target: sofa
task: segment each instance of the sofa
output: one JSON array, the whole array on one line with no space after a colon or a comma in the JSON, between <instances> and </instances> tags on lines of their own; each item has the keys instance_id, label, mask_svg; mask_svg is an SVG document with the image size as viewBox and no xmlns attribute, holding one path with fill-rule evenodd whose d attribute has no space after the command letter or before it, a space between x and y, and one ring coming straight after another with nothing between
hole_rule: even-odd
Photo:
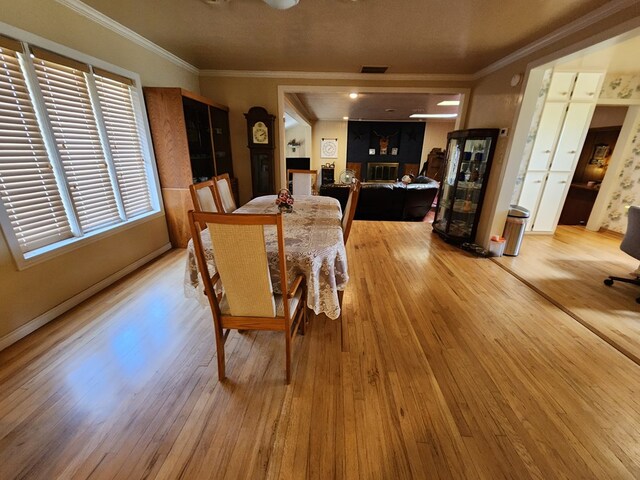
<instances>
[{"instance_id":1,"label":"sofa","mask_svg":"<svg viewBox=\"0 0 640 480\"><path fill-rule=\"evenodd\" d=\"M387 183L363 182L355 215L355 220L421 221L431 208L433 202L438 191L439 184L434 180L430 179L425 183L415 183L407 185L401 182ZM344 211L348 198L349 186L341 184L321 185L320 195L328 196L338 199Z\"/></svg>"}]
</instances>

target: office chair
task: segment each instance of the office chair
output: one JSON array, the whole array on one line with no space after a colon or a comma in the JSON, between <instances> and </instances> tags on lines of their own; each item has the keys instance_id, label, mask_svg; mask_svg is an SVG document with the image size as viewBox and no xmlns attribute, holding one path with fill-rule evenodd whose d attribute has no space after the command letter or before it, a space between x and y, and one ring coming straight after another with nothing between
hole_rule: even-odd
<instances>
[{"instance_id":1,"label":"office chair","mask_svg":"<svg viewBox=\"0 0 640 480\"><path fill-rule=\"evenodd\" d=\"M627 231L620 246L620 249L636 259L640 260L640 206L630 206L628 213L628 222ZM636 278L609 276L603 283L608 286L612 286L615 281L633 284L640 286L640 267L636 272ZM637 297L635 302L640 303L640 297Z\"/></svg>"}]
</instances>

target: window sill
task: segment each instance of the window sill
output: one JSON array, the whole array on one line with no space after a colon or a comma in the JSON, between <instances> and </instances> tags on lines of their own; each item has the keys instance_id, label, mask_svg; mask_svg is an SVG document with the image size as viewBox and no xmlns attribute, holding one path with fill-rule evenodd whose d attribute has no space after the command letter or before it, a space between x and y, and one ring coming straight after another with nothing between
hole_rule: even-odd
<instances>
[{"instance_id":1,"label":"window sill","mask_svg":"<svg viewBox=\"0 0 640 480\"><path fill-rule=\"evenodd\" d=\"M164 215L164 211L156 210L134 219L116 226L110 226L99 229L79 238L70 238L27 253L17 252L12 252L17 267L20 272L33 266L44 262L104 239L141 225Z\"/></svg>"}]
</instances>

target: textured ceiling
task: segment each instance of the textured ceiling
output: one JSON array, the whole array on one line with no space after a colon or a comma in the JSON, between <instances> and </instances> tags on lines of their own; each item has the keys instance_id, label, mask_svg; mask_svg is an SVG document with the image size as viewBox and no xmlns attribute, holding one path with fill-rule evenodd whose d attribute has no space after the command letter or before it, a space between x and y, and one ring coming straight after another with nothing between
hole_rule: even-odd
<instances>
[{"instance_id":1,"label":"textured ceiling","mask_svg":"<svg viewBox=\"0 0 640 480\"><path fill-rule=\"evenodd\" d=\"M332 72L358 72L362 65L390 65L389 73L423 73L466 74L473 73L604 4L606 0L349 0L301 0L298 6L286 11L273 10L260 0L233 0L221 5L210 6L199 0L83 0L89 5L185 60L202 69L277 70Z\"/></svg>"},{"instance_id":2,"label":"textured ceiling","mask_svg":"<svg viewBox=\"0 0 640 480\"><path fill-rule=\"evenodd\" d=\"M461 95L453 94L449 95L439 94L401 93L375 93L361 92L357 99L351 99L346 91L342 93L299 93L295 94L303 106L316 118L322 120L342 120L345 116L352 120L418 121L409 117L412 113L443 114L455 114L459 111L457 106L438 106L437 103L446 100L459 100ZM449 122L455 121L455 117L445 119L428 119L429 122L445 121Z\"/></svg>"}]
</instances>

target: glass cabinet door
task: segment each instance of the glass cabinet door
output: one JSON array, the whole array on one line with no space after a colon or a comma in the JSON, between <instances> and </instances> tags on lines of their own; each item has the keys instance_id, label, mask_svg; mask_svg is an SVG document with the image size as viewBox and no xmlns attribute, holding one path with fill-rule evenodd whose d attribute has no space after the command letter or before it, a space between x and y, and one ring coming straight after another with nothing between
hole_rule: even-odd
<instances>
[{"instance_id":1,"label":"glass cabinet door","mask_svg":"<svg viewBox=\"0 0 640 480\"><path fill-rule=\"evenodd\" d=\"M471 138L465 140L457 180L457 184L453 200L451 219L448 234L458 237L466 237L471 235L475 223L487 167L487 163L491 145L491 137Z\"/></svg>"},{"instance_id":2,"label":"glass cabinet door","mask_svg":"<svg viewBox=\"0 0 640 480\"><path fill-rule=\"evenodd\" d=\"M438 201L433 229L447 241L454 243L462 243L472 241L477 229L486 187L499 130L495 129L470 129L453 131L448 134L448 139L445 165L438 195Z\"/></svg>"},{"instance_id":3,"label":"glass cabinet door","mask_svg":"<svg viewBox=\"0 0 640 480\"><path fill-rule=\"evenodd\" d=\"M446 171L442 181L441 197L438 203L438 210L436 215L436 219L434 223L434 227L444 232L447 232L451 219L452 207L454 199L455 186L458 174L458 168L462 146L458 139L451 138L447 150Z\"/></svg>"}]
</instances>

